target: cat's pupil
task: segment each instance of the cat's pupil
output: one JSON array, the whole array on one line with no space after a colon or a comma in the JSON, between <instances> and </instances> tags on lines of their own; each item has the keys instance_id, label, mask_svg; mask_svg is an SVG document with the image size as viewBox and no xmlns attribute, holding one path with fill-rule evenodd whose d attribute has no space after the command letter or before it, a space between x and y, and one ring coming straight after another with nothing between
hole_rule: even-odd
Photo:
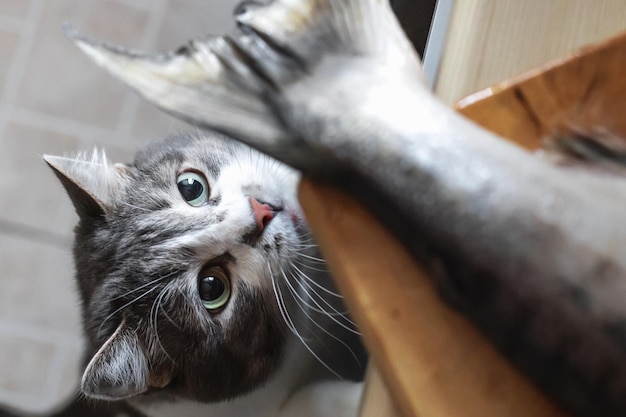
<instances>
[{"instance_id":1,"label":"cat's pupil","mask_svg":"<svg viewBox=\"0 0 626 417\"><path fill-rule=\"evenodd\" d=\"M212 276L207 276L202 279L200 285L200 296L203 301L209 302L217 300L223 295L226 289L224 282L216 277Z\"/></svg>"},{"instance_id":2,"label":"cat's pupil","mask_svg":"<svg viewBox=\"0 0 626 417\"><path fill-rule=\"evenodd\" d=\"M178 188L181 194L186 201L192 201L198 198L203 194L204 188L202 184L198 181L192 178L186 178L178 183Z\"/></svg>"}]
</instances>

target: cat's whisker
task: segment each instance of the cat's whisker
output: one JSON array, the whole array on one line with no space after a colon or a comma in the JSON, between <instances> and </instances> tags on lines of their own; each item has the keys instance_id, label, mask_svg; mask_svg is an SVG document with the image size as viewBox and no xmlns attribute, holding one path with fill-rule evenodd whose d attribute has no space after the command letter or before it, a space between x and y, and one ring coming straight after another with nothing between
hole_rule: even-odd
<instances>
[{"instance_id":1,"label":"cat's whisker","mask_svg":"<svg viewBox=\"0 0 626 417\"><path fill-rule=\"evenodd\" d=\"M268 261L267 265L270 273L270 276L274 293L276 298L280 313L285 323L290 331L295 335L304 343L304 339L300 335L293 324L292 320L289 316L283 299L282 294L277 284Z\"/></svg>"},{"instance_id":2,"label":"cat's whisker","mask_svg":"<svg viewBox=\"0 0 626 417\"><path fill-rule=\"evenodd\" d=\"M332 312L326 310L320 306L320 308L326 312L326 314L343 318L348 323L356 328L356 324L349 318L347 311L339 311L329 303L329 301L310 284L314 284L318 288L324 291L324 293L328 294L336 298L343 299L343 296L332 291L324 287L311 278L306 274L299 270L294 264L291 265L299 277L293 276L299 286L313 296L315 296L321 300L326 305L331 308Z\"/></svg>"},{"instance_id":3,"label":"cat's whisker","mask_svg":"<svg viewBox=\"0 0 626 417\"><path fill-rule=\"evenodd\" d=\"M302 305L306 306L310 310L322 314L331 318L335 317L339 317L344 320L349 324L356 327L355 323L350 320L347 315L347 312L331 311L326 310L321 306L317 302L315 306L309 303L298 293L289 280L286 280L291 293L300 300L295 300L302 309ZM321 295L317 293L314 289L309 286L306 288L298 281L296 277L292 275L300 287L309 294L314 295L322 299ZM340 324L342 328L346 326ZM310 299L315 302L311 297Z\"/></svg>"},{"instance_id":4,"label":"cat's whisker","mask_svg":"<svg viewBox=\"0 0 626 417\"><path fill-rule=\"evenodd\" d=\"M294 333L300 340L308 351L318 360L318 362L339 379L343 378L325 362L321 358L309 345L303 337L297 331L290 317L289 319L291 326L290 328ZM277 298L280 294L279 309L281 304L286 309L280 288L280 287L276 285L275 280L272 273L270 268L270 275L272 278L272 284L274 288L276 294L276 288L278 291ZM281 268L281 273L287 282L287 276ZM286 315L288 318L289 316L287 313ZM285 317L285 315L282 316Z\"/></svg>"},{"instance_id":5,"label":"cat's whisker","mask_svg":"<svg viewBox=\"0 0 626 417\"><path fill-rule=\"evenodd\" d=\"M111 301L114 301L129 296L129 295L141 290L146 287L157 284L163 280L174 275L177 272L172 272L156 279L131 290L128 291L118 296L111 299Z\"/></svg>"},{"instance_id":6,"label":"cat's whisker","mask_svg":"<svg viewBox=\"0 0 626 417\"><path fill-rule=\"evenodd\" d=\"M155 313L156 310L158 315L157 303L159 296L164 292L162 288L159 293L152 303L149 314L149 327L154 330L155 338L161 349L161 350L165 351L161 343L159 338L158 331L157 317Z\"/></svg>"},{"instance_id":7,"label":"cat's whisker","mask_svg":"<svg viewBox=\"0 0 626 417\"><path fill-rule=\"evenodd\" d=\"M300 253L299 256L303 257L310 260L314 262L325 264L326 264L326 261L322 258L316 257L311 255L303 254L305 253Z\"/></svg>"},{"instance_id":8,"label":"cat's whisker","mask_svg":"<svg viewBox=\"0 0 626 417\"><path fill-rule=\"evenodd\" d=\"M311 230L303 223L301 223L297 225L296 230L297 230L299 235L310 242L314 243L313 234Z\"/></svg>"},{"instance_id":9,"label":"cat's whisker","mask_svg":"<svg viewBox=\"0 0 626 417\"><path fill-rule=\"evenodd\" d=\"M164 308L163 309L162 303L159 307L161 311L171 324L179 330L182 330L182 328L167 312Z\"/></svg>"},{"instance_id":10,"label":"cat's whisker","mask_svg":"<svg viewBox=\"0 0 626 417\"><path fill-rule=\"evenodd\" d=\"M308 275L301 270L294 264L292 262L291 266L298 274L298 275L306 281L328 294L334 297L342 299L345 298L340 294L336 293L325 287L309 277Z\"/></svg>"},{"instance_id":11,"label":"cat's whisker","mask_svg":"<svg viewBox=\"0 0 626 417\"><path fill-rule=\"evenodd\" d=\"M324 267L323 269L321 268L317 268L308 264L295 260L294 259L293 263L301 266L302 267L312 271L319 272L327 273L328 272L328 268Z\"/></svg>"},{"instance_id":12,"label":"cat's whisker","mask_svg":"<svg viewBox=\"0 0 626 417\"><path fill-rule=\"evenodd\" d=\"M289 279L285 276L286 283L291 292L297 300L296 301L300 300L299 306L305 305L309 309L318 313L320 313L328 316L333 315L333 313L323 309L319 305L315 306L308 303L295 289ZM305 288L299 283L298 283L304 290L308 292L306 288Z\"/></svg>"},{"instance_id":13,"label":"cat's whisker","mask_svg":"<svg viewBox=\"0 0 626 417\"><path fill-rule=\"evenodd\" d=\"M308 314L314 312L322 314L324 316L329 316L324 312L320 312L314 308L311 307L302 301L302 297L298 294L296 289L293 286L289 285L287 289L291 295L290 299L291 298L299 310L298 315L303 321L305 318L310 322L314 322L318 324L313 317ZM305 327L305 331L316 339L320 343L319 347L328 348L327 344L325 343L323 338L309 327L309 323L304 323L304 321L299 322ZM299 313L303 313L305 317L301 317Z\"/></svg>"},{"instance_id":14,"label":"cat's whisker","mask_svg":"<svg viewBox=\"0 0 626 417\"><path fill-rule=\"evenodd\" d=\"M107 316L100 325L97 332L98 334L101 332L102 328L108 321L110 319L114 316L119 312L140 300L157 289L159 287L153 287L145 292L117 309Z\"/></svg>"},{"instance_id":15,"label":"cat's whisker","mask_svg":"<svg viewBox=\"0 0 626 417\"><path fill-rule=\"evenodd\" d=\"M300 223L302 224L298 224L298 229L302 229L298 236L303 240L297 244L299 245L297 246L308 246L316 248L320 246L316 242L313 238L313 234L312 233L308 228L305 223Z\"/></svg>"},{"instance_id":16,"label":"cat's whisker","mask_svg":"<svg viewBox=\"0 0 626 417\"><path fill-rule=\"evenodd\" d=\"M186 293L179 288L176 288L176 291L184 298L185 302L189 305L193 305L193 304L189 298Z\"/></svg>"},{"instance_id":17,"label":"cat's whisker","mask_svg":"<svg viewBox=\"0 0 626 417\"><path fill-rule=\"evenodd\" d=\"M177 273L175 272L171 272L167 274L146 283L132 290L130 290L125 293L121 295L111 299L111 301L126 297L134 293L152 285L156 285L163 281L164 280L171 277Z\"/></svg>"},{"instance_id":18,"label":"cat's whisker","mask_svg":"<svg viewBox=\"0 0 626 417\"><path fill-rule=\"evenodd\" d=\"M300 302L304 304L309 310L331 317L338 317L346 321L350 325L356 326L348 317L346 312L335 312L326 310L319 305L313 305L303 300L299 295ZM320 294L315 293L316 296L320 297ZM309 294L313 294L312 290ZM302 285L298 284L302 287L303 289Z\"/></svg>"},{"instance_id":19,"label":"cat's whisker","mask_svg":"<svg viewBox=\"0 0 626 417\"><path fill-rule=\"evenodd\" d=\"M336 318L336 317L340 317L352 326L357 327L355 323L347 317L345 313L340 312L326 300L322 297L309 285L301 281L296 279L296 281L303 289L307 290L303 285L307 285L313 294L317 295L320 300L330 308L335 315L331 314L326 310L316 301L314 297L310 297L310 301L311 300L319 310L315 310L321 313L327 314L330 319L340 326L348 331L353 333L357 335L362 335L358 331L350 327ZM288 285L290 285L289 281L285 274L283 274Z\"/></svg>"},{"instance_id":20,"label":"cat's whisker","mask_svg":"<svg viewBox=\"0 0 626 417\"><path fill-rule=\"evenodd\" d=\"M303 243L301 243L294 246L298 248L299 249L314 249L318 248L318 245L314 243L309 244Z\"/></svg>"},{"instance_id":21,"label":"cat's whisker","mask_svg":"<svg viewBox=\"0 0 626 417\"><path fill-rule=\"evenodd\" d=\"M175 362L173 358L169 354L162 343L160 337L158 329L158 312L161 307L161 303L165 294L172 282L169 282L166 286L162 288L158 295L155 299L151 307L150 316L150 321L151 325L154 330L155 338L160 348L167 358L173 363Z\"/></svg>"},{"instance_id":22,"label":"cat's whisker","mask_svg":"<svg viewBox=\"0 0 626 417\"><path fill-rule=\"evenodd\" d=\"M361 365L361 362L352 348L345 342L340 338L330 332L322 326L308 313L306 307L305 309L295 297L296 305L297 304L303 313L309 320L310 322L330 337L338 342L342 345L348 350L359 366ZM294 296L300 299L300 297L295 290L291 285L289 285L290 291ZM321 313L326 314L326 311Z\"/></svg>"}]
</instances>

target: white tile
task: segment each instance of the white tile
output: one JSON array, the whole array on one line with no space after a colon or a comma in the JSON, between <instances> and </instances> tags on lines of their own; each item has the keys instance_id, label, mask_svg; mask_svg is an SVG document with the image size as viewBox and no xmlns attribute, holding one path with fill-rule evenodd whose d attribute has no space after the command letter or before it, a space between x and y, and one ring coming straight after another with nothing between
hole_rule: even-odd
<instances>
[{"instance_id":1,"label":"white tile","mask_svg":"<svg viewBox=\"0 0 626 417\"><path fill-rule=\"evenodd\" d=\"M43 154L63 155L78 150L79 138L67 136L17 123L11 122L5 130L4 135L0 140L0 219L20 224L58 234L69 235L73 225L58 223L60 212L74 211L60 184L50 168L45 163L42 158Z\"/></svg>"},{"instance_id":2,"label":"white tile","mask_svg":"<svg viewBox=\"0 0 626 417\"><path fill-rule=\"evenodd\" d=\"M47 371L52 364L55 352L55 346L48 343L43 343L27 339L10 337L0 333L0 390L6 393L24 394L34 396L39 396L44 395Z\"/></svg>"},{"instance_id":3,"label":"white tile","mask_svg":"<svg viewBox=\"0 0 626 417\"><path fill-rule=\"evenodd\" d=\"M130 46L136 46L141 40L149 19L149 12L140 9L111 1L57 0L47 0L42 16L42 21L38 24L32 52L23 71L23 78L18 90L17 101L19 105L25 108L56 116L77 120L104 128L113 129L120 117L125 97L131 93L117 81L90 61L64 35L60 25L64 22L70 22L89 35L114 43L123 43Z\"/></svg>"},{"instance_id":4,"label":"white tile","mask_svg":"<svg viewBox=\"0 0 626 417\"><path fill-rule=\"evenodd\" d=\"M58 337L50 338L43 337L39 334L34 334L30 337L19 332L15 333L0 325L0 403L26 412L41 413L58 407L69 400L77 391L82 370L82 344L70 345Z\"/></svg>"},{"instance_id":5,"label":"white tile","mask_svg":"<svg viewBox=\"0 0 626 417\"><path fill-rule=\"evenodd\" d=\"M0 16L7 17L24 19L27 16L30 0L2 0L0 3Z\"/></svg>"},{"instance_id":6,"label":"white tile","mask_svg":"<svg viewBox=\"0 0 626 417\"><path fill-rule=\"evenodd\" d=\"M26 323L31 329L39 327L78 336L81 331L78 296L75 288L70 248L39 243L15 236L0 234L0 266L2 270L0 277L0 319L17 323Z\"/></svg>"},{"instance_id":7,"label":"white tile","mask_svg":"<svg viewBox=\"0 0 626 417\"><path fill-rule=\"evenodd\" d=\"M5 31L0 31L0 98L4 94L6 78L9 72L11 64L15 55L16 50L18 46L19 37L17 34Z\"/></svg>"}]
</instances>

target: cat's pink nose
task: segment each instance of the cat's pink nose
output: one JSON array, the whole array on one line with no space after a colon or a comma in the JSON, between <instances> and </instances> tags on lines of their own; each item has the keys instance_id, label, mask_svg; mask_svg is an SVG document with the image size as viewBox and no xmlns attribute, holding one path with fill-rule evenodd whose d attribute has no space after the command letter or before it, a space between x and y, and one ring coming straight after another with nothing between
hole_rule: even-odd
<instances>
[{"instance_id":1,"label":"cat's pink nose","mask_svg":"<svg viewBox=\"0 0 626 417\"><path fill-rule=\"evenodd\" d=\"M262 203L253 197L250 197L250 201L252 209L254 214L258 232L261 233L274 217L277 210L268 204Z\"/></svg>"}]
</instances>

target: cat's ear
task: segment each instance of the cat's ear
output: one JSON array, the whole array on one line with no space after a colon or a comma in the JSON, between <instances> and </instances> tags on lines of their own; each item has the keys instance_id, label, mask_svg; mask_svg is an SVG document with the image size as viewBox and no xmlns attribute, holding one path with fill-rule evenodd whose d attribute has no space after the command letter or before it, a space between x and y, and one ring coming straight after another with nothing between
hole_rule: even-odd
<instances>
[{"instance_id":1,"label":"cat's ear","mask_svg":"<svg viewBox=\"0 0 626 417\"><path fill-rule=\"evenodd\" d=\"M103 216L106 212L116 191L120 189L127 174L127 168L120 164L110 165L104 155L95 150L91 158L80 157L74 158L47 155L43 156L44 160L52 169L66 190L80 217L94 217Z\"/></svg>"},{"instance_id":2,"label":"cat's ear","mask_svg":"<svg viewBox=\"0 0 626 417\"><path fill-rule=\"evenodd\" d=\"M96 353L89 363L82 377L81 390L88 397L105 400L119 400L131 397L145 392L149 389L150 373L149 362L147 354L135 332L127 326L124 320L113 334Z\"/></svg>"}]
</instances>

